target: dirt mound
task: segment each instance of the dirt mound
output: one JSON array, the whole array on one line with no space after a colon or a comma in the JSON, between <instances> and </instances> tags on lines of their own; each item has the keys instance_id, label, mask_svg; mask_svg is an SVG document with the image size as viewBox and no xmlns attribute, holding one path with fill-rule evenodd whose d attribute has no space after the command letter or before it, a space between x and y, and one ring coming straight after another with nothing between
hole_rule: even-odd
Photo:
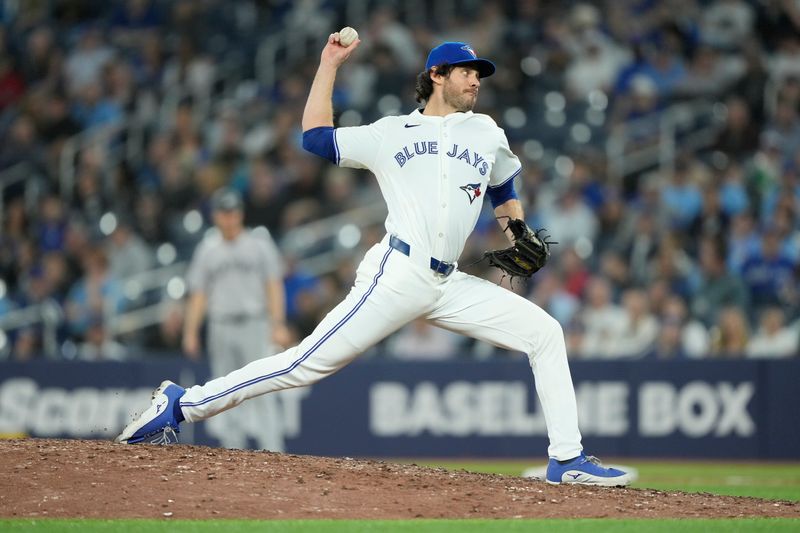
<instances>
[{"instance_id":1,"label":"dirt mound","mask_svg":"<svg viewBox=\"0 0 800 533\"><path fill-rule=\"evenodd\" d=\"M0 441L0 517L185 518L354 518L358 519L425 518L678 517L800 517L800 503L637 489L608 489L568 486L552 486L530 479L349 459L338 459L180 445L170 446L129 446L100 441L82 441L29 439Z\"/></svg>"}]
</instances>

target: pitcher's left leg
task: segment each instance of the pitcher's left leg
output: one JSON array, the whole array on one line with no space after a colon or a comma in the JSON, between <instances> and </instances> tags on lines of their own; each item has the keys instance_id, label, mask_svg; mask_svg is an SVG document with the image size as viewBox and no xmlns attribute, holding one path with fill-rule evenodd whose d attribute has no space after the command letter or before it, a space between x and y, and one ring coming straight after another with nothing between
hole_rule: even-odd
<instances>
[{"instance_id":1,"label":"pitcher's left leg","mask_svg":"<svg viewBox=\"0 0 800 533\"><path fill-rule=\"evenodd\" d=\"M492 344L507 349L527 353L535 380L535 385L547 425L550 444L548 451L549 456L561 460L572 459L582 453L581 436L578 427L577 408L574 390L567 359L566 348L562 329L559 323L542 309L525 298L485 280L456 271L441 287L443 294L435 310L426 317L436 325Z\"/></svg>"}]
</instances>

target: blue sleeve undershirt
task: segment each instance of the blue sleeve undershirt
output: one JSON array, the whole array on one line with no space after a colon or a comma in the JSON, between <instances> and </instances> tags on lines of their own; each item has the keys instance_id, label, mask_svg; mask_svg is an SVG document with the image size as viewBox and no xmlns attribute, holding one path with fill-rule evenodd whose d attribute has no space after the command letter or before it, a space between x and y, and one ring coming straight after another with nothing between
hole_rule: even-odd
<instances>
[{"instance_id":1,"label":"blue sleeve undershirt","mask_svg":"<svg viewBox=\"0 0 800 533\"><path fill-rule=\"evenodd\" d=\"M496 186L489 186L487 189L487 194L494 209L510 200L518 198L514 186L514 178L521 172L521 168L520 168L500 185Z\"/></svg>"},{"instance_id":2,"label":"blue sleeve undershirt","mask_svg":"<svg viewBox=\"0 0 800 533\"><path fill-rule=\"evenodd\" d=\"M338 165L338 160L334 137L334 127L316 127L303 132L303 148L308 151L326 159Z\"/></svg>"}]
</instances>

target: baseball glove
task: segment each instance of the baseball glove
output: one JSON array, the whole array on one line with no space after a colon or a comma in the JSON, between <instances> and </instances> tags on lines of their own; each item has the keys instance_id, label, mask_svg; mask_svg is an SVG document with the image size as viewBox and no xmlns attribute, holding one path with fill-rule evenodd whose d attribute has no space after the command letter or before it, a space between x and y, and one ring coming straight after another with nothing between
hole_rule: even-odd
<instances>
[{"instance_id":1,"label":"baseball glove","mask_svg":"<svg viewBox=\"0 0 800 533\"><path fill-rule=\"evenodd\" d=\"M514 238L514 244L508 248L484 252L484 259L488 259L490 265L498 268L511 277L520 277L528 279L545 265L550 256L549 246L558 242L549 241L550 235L542 235L545 231L544 229L532 230L522 219L510 219L506 228L511 230Z\"/></svg>"}]
</instances>

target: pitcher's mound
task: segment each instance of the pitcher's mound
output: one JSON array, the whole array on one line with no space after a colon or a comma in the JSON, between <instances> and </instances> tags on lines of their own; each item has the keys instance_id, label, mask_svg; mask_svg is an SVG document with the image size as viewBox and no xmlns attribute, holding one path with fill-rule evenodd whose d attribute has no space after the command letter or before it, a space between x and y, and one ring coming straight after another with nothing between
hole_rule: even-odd
<instances>
[{"instance_id":1,"label":"pitcher's mound","mask_svg":"<svg viewBox=\"0 0 800 533\"><path fill-rule=\"evenodd\" d=\"M304 519L315 518L362 519L445 518L577 518L600 517L638 518L753 517L800 517L800 504L755 499L637 489L615 489L569 486L552 486L530 479L342 458L336 459L262 452L218 449L189 445L159 446L119 445L102 441L24 439L0 441L0 517L179 518L183 519L218 518Z\"/></svg>"}]
</instances>

